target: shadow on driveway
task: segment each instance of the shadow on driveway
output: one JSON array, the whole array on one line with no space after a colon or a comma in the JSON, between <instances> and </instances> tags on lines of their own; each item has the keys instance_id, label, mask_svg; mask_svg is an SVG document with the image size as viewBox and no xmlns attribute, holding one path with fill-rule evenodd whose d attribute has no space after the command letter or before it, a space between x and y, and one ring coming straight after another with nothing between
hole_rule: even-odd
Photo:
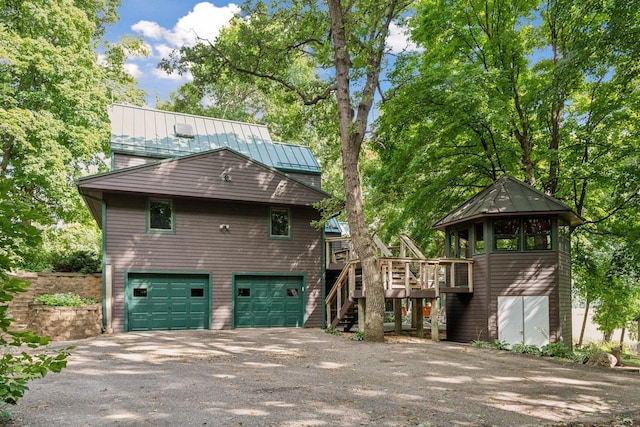
<instances>
[{"instance_id":1,"label":"shadow on driveway","mask_svg":"<svg viewBox=\"0 0 640 427\"><path fill-rule=\"evenodd\" d=\"M185 331L113 334L73 342L55 343L58 347L76 344L67 369L30 384L30 389L16 407L10 408L17 426L325 426L508 426L541 425L580 420L592 422L611 418L615 414L640 410L640 375L579 365L572 363L446 342L415 341L408 343L370 343L356 342L315 329L238 329L229 331Z\"/></svg>"}]
</instances>

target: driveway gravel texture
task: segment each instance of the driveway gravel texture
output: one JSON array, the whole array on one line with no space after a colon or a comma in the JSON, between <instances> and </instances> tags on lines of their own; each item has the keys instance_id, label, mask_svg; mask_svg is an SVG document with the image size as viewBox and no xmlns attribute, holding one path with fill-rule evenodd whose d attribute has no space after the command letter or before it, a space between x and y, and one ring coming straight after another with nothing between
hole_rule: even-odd
<instances>
[{"instance_id":1,"label":"driveway gravel texture","mask_svg":"<svg viewBox=\"0 0 640 427\"><path fill-rule=\"evenodd\" d=\"M30 391L11 409L14 426L422 426L638 426L640 419L640 374L620 370L589 367L570 362L481 348L445 341L438 343L416 338L398 339L391 337L384 343L357 342L316 329L237 329L221 331L176 331L110 334L78 341L54 343L53 348L75 345L67 369L30 383Z\"/></svg>"}]
</instances>

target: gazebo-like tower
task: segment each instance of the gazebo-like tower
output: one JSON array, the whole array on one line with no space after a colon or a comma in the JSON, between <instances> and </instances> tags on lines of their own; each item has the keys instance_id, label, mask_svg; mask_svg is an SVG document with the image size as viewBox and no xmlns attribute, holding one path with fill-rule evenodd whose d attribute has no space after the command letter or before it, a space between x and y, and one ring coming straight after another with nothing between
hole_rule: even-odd
<instances>
[{"instance_id":1,"label":"gazebo-like tower","mask_svg":"<svg viewBox=\"0 0 640 427\"><path fill-rule=\"evenodd\" d=\"M496 339L512 344L522 343L540 346L552 342L564 341L570 348L572 343L571 298L571 248L569 236L570 227L581 224L583 220L567 205L510 176L505 175L434 224L434 228L446 232L446 258L473 259L473 293L446 293L442 305L446 307L448 340L463 342L478 340L492 341Z\"/></svg>"}]
</instances>

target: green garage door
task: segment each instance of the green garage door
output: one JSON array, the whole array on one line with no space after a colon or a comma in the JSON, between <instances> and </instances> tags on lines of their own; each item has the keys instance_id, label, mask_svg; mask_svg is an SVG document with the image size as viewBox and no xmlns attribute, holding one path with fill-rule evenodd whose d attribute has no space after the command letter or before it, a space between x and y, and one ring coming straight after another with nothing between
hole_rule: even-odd
<instances>
[{"instance_id":1,"label":"green garage door","mask_svg":"<svg viewBox=\"0 0 640 427\"><path fill-rule=\"evenodd\" d=\"M169 274L129 273L126 289L126 311L127 321L126 330L131 331L200 329L209 329L210 309L210 288L208 275L188 274Z\"/></svg>"},{"instance_id":2,"label":"green garage door","mask_svg":"<svg viewBox=\"0 0 640 427\"><path fill-rule=\"evenodd\" d=\"M234 285L234 327L303 327L303 307L304 302L303 289L303 276L248 276L235 276Z\"/></svg>"}]
</instances>

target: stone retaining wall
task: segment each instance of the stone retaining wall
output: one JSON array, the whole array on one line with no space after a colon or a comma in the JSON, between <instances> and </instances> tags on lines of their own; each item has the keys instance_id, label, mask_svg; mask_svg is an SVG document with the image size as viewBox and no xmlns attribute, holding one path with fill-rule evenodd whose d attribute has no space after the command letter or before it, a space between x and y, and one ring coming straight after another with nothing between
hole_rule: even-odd
<instances>
[{"instance_id":1,"label":"stone retaining wall","mask_svg":"<svg viewBox=\"0 0 640 427\"><path fill-rule=\"evenodd\" d=\"M93 317L98 314L99 318L97 332L87 336L101 334L102 314L101 308L102 302L102 274L65 273L45 272L36 273L20 272L10 276L31 281L31 283L26 292L15 294L13 299L8 305L8 316L14 319L13 327L17 329L29 328L41 334L40 330L28 325L37 323L30 312L30 305L34 305L34 297L45 294L68 293L78 294L81 298L97 298L98 304L91 310L86 310L88 318L87 323L80 326L80 332L69 332L69 336L83 335L88 331L95 331ZM64 307L79 314L78 310L93 306L83 307ZM61 317L52 321L52 317L48 317L51 322L63 321ZM54 331L55 335L65 336L65 334ZM44 310L36 310L44 315ZM50 337L55 340L54 336L47 333ZM63 317L68 315L57 314ZM62 339L73 339L71 338L58 338Z\"/></svg>"},{"instance_id":2,"label":"stone retaining wall","mask_svg":"<svg viewBox=\"0 0 640 427\"><path fill-rule=\"evenodd\" d=\"M52 341L80 339L100 335L102 330L102 311L101 304L94 304L85 306L67 307L47 306L41 303L29 303L29 310L27 328L32 331L41 336L49 336Z\"/></svg>"}]
</instances>

